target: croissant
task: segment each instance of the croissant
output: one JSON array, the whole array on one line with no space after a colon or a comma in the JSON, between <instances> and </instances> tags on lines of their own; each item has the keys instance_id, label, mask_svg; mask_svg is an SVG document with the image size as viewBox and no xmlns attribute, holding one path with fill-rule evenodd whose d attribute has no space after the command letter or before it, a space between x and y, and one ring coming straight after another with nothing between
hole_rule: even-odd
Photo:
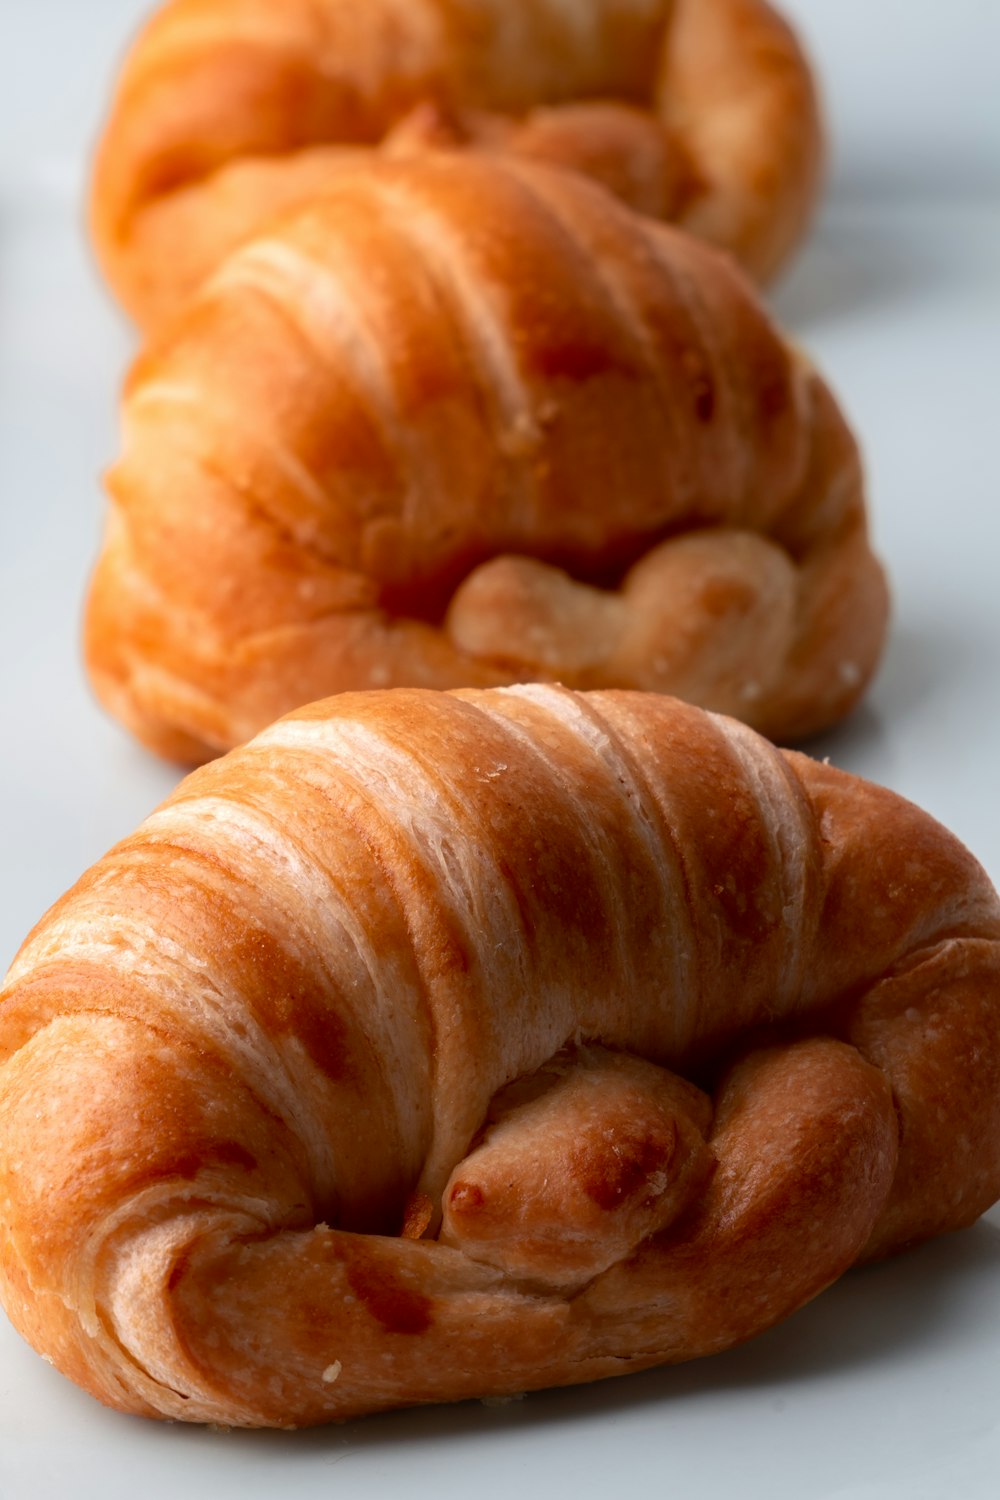
<instances>
[{"instance_id":1,"label":"croissant","mask_svg":"<svg viewBox=\"0 0 1000 1500\"><path fill-rule=\"evenodd\" d=\"M99 696L141 739L163 754L192 762L245 741L287 710L335 692L378 686L492 686L524 679L664 691L737 716L785 741L827 726L854 706L877 667L887 623L886 583L869 546L858 449L822 379L775 331L729 259L626 209L574 173L444 155L358 173L230 258L176 324L140 358L126 389L124 454L108 480L113 507L87 610L87 660Z\"/></svg>"},{"instance_id":2,"label":"croissant","mask_svg":"<svg viewBox=\"0 0 1000 1500\"><path fill-rule=\"evenodd\" d=\"M170 0L150 22L128 58L97 159L91 209L95 242L108 278L133 316L148 327L163 319L229 251L272 216L323 191L347 161L420 150L428 143L506 152L586 171L641 210L671 220L736 254L751 273L768 277L783 261L804 232L818 192L823 134L810 70L789 27L761 0L513 0L231 0Z\"/></svg>"},{"instance_id":3,"label":"croissant","mask_svg":"<svg viewBox=\"0 0 1000 1500\"><path fill-rule=\"evenodd\" d=\"M0 1169L3 1302L19 1330L53 1363L107 1404L144 1415L255 1426L317 1423L391 1407L575 1383L724 1349L787 1316L856 1262L970 1223L1000 1195L1000 903L974 859L936 823L897 796L792 752L781 753L741 724L660 696L527 685L510 689L352 694L295 712L243 749L199 771L56 905L21 948L0 1004Z\"/></svg>"}]
</instances>

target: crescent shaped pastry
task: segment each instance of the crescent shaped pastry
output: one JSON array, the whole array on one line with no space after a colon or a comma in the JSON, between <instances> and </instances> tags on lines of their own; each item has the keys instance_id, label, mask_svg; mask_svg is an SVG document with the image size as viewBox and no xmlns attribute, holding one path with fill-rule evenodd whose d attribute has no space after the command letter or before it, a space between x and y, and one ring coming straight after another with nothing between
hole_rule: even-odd
<instances>
[{"instance_id":1,"label":"crescent shaped pastry","mask_svg":"<svg viewBox=\"0 0 1000 1500\"><path fill-rule=\"evenodd\" d=\"M777 333L729 258L627 209L577 175L519 163L441 155L357 173L229 258L178 321L138 361L125 390L123 456L109 478L112 510L87 612L87 659L100 698L147 743L168 756L195 761L243 742L287 710L338 691L384 686L460 687L555 679L577 689L617 687L664 691L740 717L774 738L799 739L847 714L867 686L881 654L887 619L886 583L869 543L858 448L822 379Z\"/></svg>"},{"instance_id":2,"label":"crescent shaped pastry","mask_svg":"<svg viewBox=\"0 0 1000 1500\"><path fill-rule=\"evenodd\" d=\"M105 1403L148 1416L254 1426L316 1423L398 1406L579 1382L726 1349L789 1314L857 1262L970 1223L1000 1195L1000 905L982 870L953 837L903 799L792 752L782 753L741 724L660 696L525 686L511 689L353 694L296 712L241 750L197 772L133 835L97 864L33 931L15 962L0 1004L0 1286L9 1316L40 1352Z\"/></svg>"},{"instance_id":3,"label":"crescent shaped pastry","mask_svg":"<svg viewBox=\"0 0 1000 1500\"><path fill-rule=\"evenodd\" d=\"M587 172L643 212L668 219L730 251L757 277L771 275L801 237L818 194L823 138L812 75L792 32L763 0L310 0L171 0L149 22L127 60L97 160L92 207L94 237L106 274L130 312L147 327L162 319L227 253L277 212L325 190L347 161L422 150L428 144L506 152Z\"/></svg>"}]
</instances>

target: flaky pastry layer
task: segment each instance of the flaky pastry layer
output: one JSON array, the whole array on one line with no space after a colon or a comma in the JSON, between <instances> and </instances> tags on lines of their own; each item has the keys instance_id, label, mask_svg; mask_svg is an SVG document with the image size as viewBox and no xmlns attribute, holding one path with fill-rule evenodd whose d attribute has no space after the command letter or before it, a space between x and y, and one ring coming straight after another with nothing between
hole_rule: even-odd
<instances>
[{"instance_id":1,"label":"flaky pastry layer","mask_svg":"<svg viewBox=\"0 0 1000 1500\"><path fill-rule=\"evenodd\" d=\"M1000 905L983 872L951 835L899 797L793 753L781 753L742 725L660 696L523 686L501 691L358 693L302 710L188 780L138 831L97 864L33 931L14 964L0 1006L0 1290L14 1323L48 1359L106 1403L145 1415L256 1426L316 1423L396 1406L575 1383L724 1349L785 1317L858 1261L970 1223L1000 1195Z\"/></svg>"},{"instance_id":2,"label":"flaky pastry layer","mask_svg":"<svg viewBox=\"0 0 1000 1500\"><path fill-rule=\"evenodd\" d=\"M754 275L767 277L780 265L802 235L817 196L823 139L812 75L793 33L762 0L396 0L171 0L149 22L127 60L97 159L91 216L96 244L109 279L132 314L147 327L163 320L231 250L272 217L323 192L347 163L422 151L428 145L502 152L586 172L641 211L672 221L735 254Z\"/></svg>"},{"instance_id":3,"label":"flaky pastry layer","mask_svg":"<svg viewBox=\"0 0 1000 1500\"><path fill-rule=\"evenodd\" d=\"M625 208L577 175L517 162L437 155L359 172L228 259L189 308L141 357L125 390L123 455L108 480L113 508L87 611L87 661L101 699L152 747L194 761L243 742L285 711L331 693L365 687L457 687L552 679L578 689L621 687L668 692L734 715L782 741L803 737L845 715L864 692L881 654L887 619L886 583L869 544L859 450L820 375L777 332L729 258Z\"/></svg>"}]
</instances>

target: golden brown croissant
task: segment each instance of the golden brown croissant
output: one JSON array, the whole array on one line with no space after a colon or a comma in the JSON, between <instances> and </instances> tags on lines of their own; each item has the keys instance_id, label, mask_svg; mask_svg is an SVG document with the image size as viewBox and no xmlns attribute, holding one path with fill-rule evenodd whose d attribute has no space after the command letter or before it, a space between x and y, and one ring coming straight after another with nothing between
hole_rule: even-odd
<instances>
[{"instance_id":1,"label":"golden brown croissant","mask_svg":"<svg viewBox=\"0 0 1000 1500\"><path fill-rule=\"evenodd\" d=\"M822 150L817 104L809 69L788 26L761 0L517 0L245 0L170 0L148 25L128 59L98 158L92 216L96 242L108 277L133 315L148 326L161 319L236 245L278 211L315 196L352 158L420 149L428 142L501 149L589 172L641 210L669 219L735 253L757 276L773 273L801 236L816 198Z\"/></svg>"},{"instance_id":2,"label":"golden brown croissant","mask_svg":"<svg viewBox=\"0 0 1000 1500\"><path fill-rule=\"evenodd\" d=\"M626 209L578 176L535 166L443 156L360 172L229 259L170 332L139 361L126 391L124 456L110 478L113 509L88 608L88 661L101 698L145 741L166 755L194 760L244 741L286 710L334 692L372 686L487 686L524 679L666 691L738 716L777 738L800 737L846 714L866 687L881 653L887 614L885 583L869 547L858 450L822 380L778 335L728 258Z\"/></svg>"},{"instance_id":3,"label":"golden brown croissant","mask_svg":"<svg viewBox=\"0 0 1000 1500\"><path fill-rule=\"evenodd\" d=\"M723 1349L786 1316L858 1261L970 1223L1000 1195L1000 903L973 857L927 816L892 794L768 743L740 724L660 696L527 686L497 691L356 693L302 710L188 780L138 832L101 860L34 930L13 966L0 1007L0 1168L3 1300L18 1329L50 1360L106 1403L149 1415L249 1425L313 1423L400 1405L574 1383Z\"/></svg>"}]
</instances>

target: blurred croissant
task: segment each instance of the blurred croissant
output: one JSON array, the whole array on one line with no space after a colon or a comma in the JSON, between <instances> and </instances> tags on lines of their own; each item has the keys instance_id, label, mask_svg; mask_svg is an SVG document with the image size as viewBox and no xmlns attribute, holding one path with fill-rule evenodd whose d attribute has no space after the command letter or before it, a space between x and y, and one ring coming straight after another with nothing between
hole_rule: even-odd
<instances>
[{"instance_id":1,"label":"blurred croissant","mask_svg":"<svg viewBox=\"0 0 1000 1500\"><path fill-rule=\"evenodd\" d=\"M173 0L150 21L127 61L97 161L92 208L94 238L108 278L131 313L147 327L163 319L232 249L276 213L324 191L346 161L421 150L428 144L506 151L587 172L640 210L670 220L734 253L755 276L767 277L780 265L804 232L816 198L823 147L812 75L792 33L763 0L422 0Z\"/></svg>"},{"instance_id":2,"label":"blurred croissant","mask_svg":"<svg viewBox=\"0 0 1000 1500\"><path fill-rule=\"evenodd\" d=\"M740 724L660 696L528 686L504 690L352 694L302 710L188 780L137 832L98 863L34 930L12 968L0 1008L0 1276L9 1316L41 1353L105 1403L145 1415L246 1425L301 1425L405 1405L574 1383L724 1349L787 1316L856 1262L970 1223L1000 1195L1000 903L974 859L934 821L894 795L768 743Z\"/></svg>"},{"instance_id":3,"label":"blurred croissant","mask_svg":"<svg viewBox=\"0 0 1000 1500\"><path fill-rule=\"evenodd\" d=\"M888 612L883 575L869 548L858 450L821 378L777 334L728 258L626 209L575 173L446 155L360 172L229 259L173 328L140 359L126 388L124 455L109 479L113 508L87 611L87 658L99 696L145 743L178 760L199 760L246 740L286 710L334 692L376 686L485 687L524 679L665 691L741 717L775 738L801 737L845 715L863 692L880 657Z\"/></svg>"}]
</instances>

